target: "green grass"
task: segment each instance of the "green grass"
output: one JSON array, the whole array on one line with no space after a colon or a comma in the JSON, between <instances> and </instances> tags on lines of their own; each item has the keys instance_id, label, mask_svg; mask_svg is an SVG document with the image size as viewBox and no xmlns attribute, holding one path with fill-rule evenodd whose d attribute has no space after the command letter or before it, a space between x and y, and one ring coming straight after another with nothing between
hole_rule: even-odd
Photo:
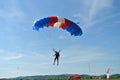
<instances>
[{"instance_id":1,"label":"green grass","mask_svg":"<svg viewBox=\"0 0 120 80\"><path fill-rule=\"evenodd\" d=\"M84 80L107 80L105 79L81 79ZM115 78L113 79L109 79L112 80L120 80L120 78Z\"/></svg>"},{"instance_id":2,"label":"green grass","mask_svg":"<svg viewBox=\"0 0 120 80\"><path fill-rule=\"evenodd\" d=\"M109 79L112 80L120 80L120 78L115 78L117 79Z\"/></svg>"},{"instance_id":3,"label":"green grass","mask_svg":"<svg viewBox=\"0 0 120 80\"><path fill-rule=\"evenodd\" d=\"M69 80L65 78L58 78L60 79L56 78L52 78L50 79L44 79L47 80ZM83 78L80 80L107 80L105 79L93 79ZM41 79L21 79L24 80L43 80ZM120 80L120 78L115 78L113 79L109 79L112 80ZM14 80L12 79L0 79L1 80ZM19 79L14 79L17 80L21 80ZM79 79L74 79L77 80Z\"/></svg>"}]
</instances>

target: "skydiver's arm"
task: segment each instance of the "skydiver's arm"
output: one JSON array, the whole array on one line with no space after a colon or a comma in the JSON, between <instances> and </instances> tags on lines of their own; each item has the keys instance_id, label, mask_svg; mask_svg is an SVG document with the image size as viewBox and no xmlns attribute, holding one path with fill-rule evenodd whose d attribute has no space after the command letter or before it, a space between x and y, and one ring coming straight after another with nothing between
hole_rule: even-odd
<instances>
[{"instance_id":1,"label":"skydiver's arm","mask_svg":"<svg viewBox=\"0 0 120 80\"><path fill-rule=\"evenodd\" d=\"M61 52L61 50L58 51Z\"/></svg>"},{"instance_id":2,"label":"skydiver's arm","mask_svg":"<svg viewBox=\"0 0 120 80\"><path fill-rule=\"evenodd\" d=\"M55 51L55 49L53 48L54 53Z\"/></svg>"}]
</instances>

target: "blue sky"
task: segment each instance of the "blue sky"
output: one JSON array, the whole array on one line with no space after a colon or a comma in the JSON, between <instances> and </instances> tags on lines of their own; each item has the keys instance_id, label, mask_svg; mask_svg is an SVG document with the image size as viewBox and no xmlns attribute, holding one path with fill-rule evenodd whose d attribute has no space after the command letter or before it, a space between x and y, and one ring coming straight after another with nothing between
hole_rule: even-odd
<instances>
[{"instance_id":1,"label":"blue sky","mask_svg":"<svg viewBox=\"0 0 120 80\"><path fill-rule=\"evenodd\" d=\"M81 74L86 74L97 75L106 74L106 69L109 68L111 69L110 72L112 74L116 73L120 73L120 48L120 42L119 44L120 38L120 1L118 0L41 0L43 1L37 0L0 0L0 38L0 78L9 77L23 76L38 75L64 74L68 73L72 74L76 73ZM33 22L44 17L53 16L51 15L64 17L71 20L75 22L80 22L80 24L79 24L83 31L83 35L78 37L72 36L66 31L61 29L55 28L45 28L38 31L40 32L34 31L32 30ZM52 65L53 61L53 56L51 56L55 53L51 50L54 48L57 50L61 49L60 66Z\"/></svg>"}]
</instances>

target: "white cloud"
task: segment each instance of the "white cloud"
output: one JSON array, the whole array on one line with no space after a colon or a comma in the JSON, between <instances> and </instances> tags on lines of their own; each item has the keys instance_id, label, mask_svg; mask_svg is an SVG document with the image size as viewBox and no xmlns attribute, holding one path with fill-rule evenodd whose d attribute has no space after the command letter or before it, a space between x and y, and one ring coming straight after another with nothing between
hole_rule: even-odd
<instances>
[{"instance_id":1,"label":"white cloud","mask_svg":"<svg viewBox=\"0 0 120 80\"><path fill-rule=\"evenodd\" d=\"M93 0L93 2L90 7L90 9L88 15L88 21L90 21L95 17L98 12L98 14L101 13L99 14L103 13L101 11L112 6L112 0L103 0L99 1L97 0Z\"/></svg>"},{"instance_id":2,"label":"white cloud","mask_svg":"<svg viewBox=\"0 0 120 80\"><path fill-rule=\"evenodd\" d=\"M74 57L70 58L72 62L86 62L96 60L100 58L102 58L100 57L104 55L100 53L92 53L88 52L90 53L85 53L84 55L72 56Z\"/></svg>"},{"instance_id":3,"label":"white cloud","mask_svg":"<svg viewBox=\"0 0 120 80\"><path fill-rule=\"evenodd\" d=\"M72 48L70 53L69 51L69 55L64 55L62 59L66 59L64 58L68 59L62 63L72 63L85 62L89 62L98 60L102 58L103 58L104 54L104 53L100 51L96 48L91 48L83 50L81 50L81 51L73 48L73 50ZM66 53L67 53L67 52L66 51Z\"/></svg>"},{"instance_id":4,"label":"white cloud","mask_svg":"<svg viewBox=\"0 0 120 80\"><path fill-rule=\"evenodd\" d=\"M18 54L16 55L6 56L0 57L1 59L6 60L14 60L22 58L24 56L22 54Z\"/></svg>"},{"instance_id":5,"label":"white cloud","mask_svg":"<svg viewBox=\"0 0 120 80\"><path fill-rule=\"evenodd\" d=\"M15 19L20 19L24 17L24 13L22 11L18 10L9 10L11 11L7 10L9 11L1 10L0 11L0 18L1 16L4 20L9 21L11 21L11 19L15 21L17 20Z\"/></svg>"},{"instance_id":6,"label":"white cloud","mask_svg":"<svg viewBox=\"0 0 120 80\"><path fill-rule=\"evenodd\" d=\"M19 59L23 57L23 54L20 53L10 52L4 50L0 50L0 59L3 60L14 60Z\"/></svg>"},{"instance_id":7,"label":"white cloud","mask_svg":"<svg viewBox=\"0 0 120 80\"><path fill-rule=\"evenodd\" d=\"M75 14L74 13L74 17L78 18L78 17L82 20L81 23L83 20L83 24L87 26L83 26L85 27L88 27L93 25L93 23L97 22L93 19L97 16L96 15L104 13L102 12L105 11L107 9L109 9L113 7L113 0L99 0L101 1L97 0L89 0L91 1L87 0L84 0L83 3L84 3L83 10L84 10L86 11L81 11Z\"/></svg>"},{"instance_id":8,"label":"white cloud","mask_svg":"<svg viewBox=\"0 0 120 80\"><path fill-rule=\"evenodd\" d=\"M1 17L6 20L11 21L12 20L16 21L17 18L17 20L23 18L24 17L24 13L21 9L19 5L19 2L17 1L10 1L4 2L3 0L3 8L0 9L0 17Z\"/></svg>"},{"instance_id":9,"label":"white cloud","mask_svg":"<svg viewBox=\"0 0 120 80\"><path fill-rule=\"evenodd\" d=\"M92 23L87 23L83 25L85 27L89 27L95 24L101 23L106 21L110 19L115 17L120 16L120 13L116 13L116 14L109 15L101 19L96 20L91 22ZM114 22L116 23L120 22L118 21L119 22Z\"/></svg>"}]
</instances>

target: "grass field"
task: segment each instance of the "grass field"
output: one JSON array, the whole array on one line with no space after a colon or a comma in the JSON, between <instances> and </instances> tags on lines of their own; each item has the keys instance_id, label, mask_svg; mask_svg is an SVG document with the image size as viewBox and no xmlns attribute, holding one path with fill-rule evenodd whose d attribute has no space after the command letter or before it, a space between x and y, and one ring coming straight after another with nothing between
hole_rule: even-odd
<instances>
[{"instance_id":1,"label":"grass field","mask_svg":"<svg viewBox=\"0 0 120 80\"><path fill-rule=\"evenodd\" d=\"M16 80L43 80L41 79L13 79ZM60 79L44 79L47 80L67 80L69 79L64 79L58 78ZM80 79L83 80L107 80L105 79ZM114 79L109 79L112 80L120 80L120 78L116 78ZM1 80L14 80L12 79L0 79ZM77 80L79 79L75 79L73 80Z\"/></svg>"},{"instance_id":2,"label":"grass field","mask_svg":"<svg viewBox=\"0 0 120 80\"><path fill-rule=\"evenodd\" d=\"M83 80L107 80L105 79L80 79ZM46 79L49 80L69 80L67 79L62 79L58 78L60 79ZM114 79L109 79L112 80L120 80L120 78L116 78ZM73 80L77 80L79 79L75 79Z\"/></svg>"},{"instance_id":3,"label":"grass field","mask_svg":"<svg viewBox=\"0 0 120 80\"><path fill-rule=\"evenodd\" d=\"M105 79L81 79L84 80L107 80ZM109 79L112 80L120 80L120 78L115 78L113 79Z\"/></svg>"}]
</instances>

